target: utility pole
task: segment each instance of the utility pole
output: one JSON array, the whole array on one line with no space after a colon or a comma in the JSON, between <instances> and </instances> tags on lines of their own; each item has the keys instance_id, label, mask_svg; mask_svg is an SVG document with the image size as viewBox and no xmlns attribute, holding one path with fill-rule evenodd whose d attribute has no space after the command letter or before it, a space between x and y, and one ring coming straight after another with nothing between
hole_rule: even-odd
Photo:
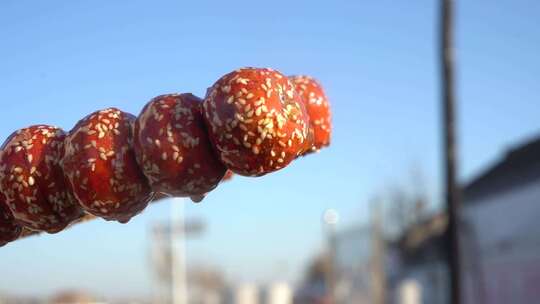
<instances>
[{"instance_id":1,"label":"utility pole","mask_svg":"<svg viewBox=\"0 0 540 304\"><path fill-rule=\"evenodd\" d=\"M380 207L377 205L372 205L371 212L371 226L370 230L371 238L371 245L372 247L371 254L372 292L372 299L374 304L382 304L386 303L386 285L385 262L386 257L384 239L384 235L382 229L382 221Z\"/></svg>"},{"instance_id":2,"label":"utility pole","mask_svg":"<svg viewBox=\"0 0 540 304\"><path fill-rule=\"evenodd\" d=\"M339 215L337 211L333 209L327 209L323 215L323 229L326 230L328 249L328 256L327 261L328 265L326 276L326 284L327 284L329 300L331 304L336 304L336 294L337 272L336 265L337 267L337 262L336 258L337 252L336 226L339 221Z\"/></svg>"},{"instance_id":3,"label":"utility pole","mask_svg":"<svg viewBox=\"0 0 540 304\"><path fill-rule=\"evenodd\" d=\"M154 224L152 228L151 255L152 261L152 266L156 272L158 278L166 283L168 296L156 298L157 303L188 304L187 277L186 256L185 243L187 238L200 235L204 232L206 225L204 221L200 219L185 220L184 215L185 204L188 203L187 198L170 198L170 217L168 221Z\"/></svg>"},{"instance_id":4,"label":"utility pole","mask_svg":"<svg viewBox=\"0 0 540 304\"><path fill-rule=\"evenodd\" d=\"M456 140L455 127L456 123L455 114L455 90L454 67L454 0L441 0L440 49L442 101L443 109L443 130L444 146L445 172L445 194L448 219L447 238L448 236L447 246L448 262L450 277L450 303L455 304L461 304L461 290L460 277L461 279L459 240L458 227L460 211L460 191L456 182L457 170Z\"/></svg>"},{"instance_id":5,"label":"utility pole","mask_svg":"<svg viewBox=\"0 0 540 304\"><path fill-rule=\"evenodd\" d=\"M184 215L184 205L188 201L184 198L174 198L171 203L170 226L170 233L171 267L171 299L172 304L187 304L187 273L185 259L185 238Z\"/></svg>"}]
</instances>

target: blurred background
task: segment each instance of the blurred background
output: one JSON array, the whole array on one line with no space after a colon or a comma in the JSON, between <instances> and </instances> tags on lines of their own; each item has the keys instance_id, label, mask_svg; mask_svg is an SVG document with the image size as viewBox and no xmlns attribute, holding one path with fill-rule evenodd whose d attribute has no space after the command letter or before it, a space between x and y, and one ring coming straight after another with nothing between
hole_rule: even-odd
<instances>
[{"instance_id":1,"label":"blurred background","mask_svg":"<svg viewBox=\"0 0 540 304\"><path fill-rule=\"evenodd\" d=\"M177 303L181 304L448 303L448 272L444 242L447 220L444 211L438 52L438 1L157 1L25 1L5 0L0 3L0 139L19 128L38 123L54 124L68 130L82 117L96 110L113 106L135 114L155 95L176 92L191 92L200 96L223 74L242 66L272 67L286 74L309 74L321 80L332 103L334 129L332 147L298 160L284 170L259 178L235 177L212 192L200 205L178 199L168 199L152 205L126 225L97 220L79 225L55 235L43 235L14 242L0 249L0 303ZM459 179L464 195L460 226L464 303L529 303L540 296L540 229L536 222L540 212L540 109L538 99L540 60L540 2L532 0L508 1L458 1L456 16L457 92Z\"/></svg>"}]
</instances>

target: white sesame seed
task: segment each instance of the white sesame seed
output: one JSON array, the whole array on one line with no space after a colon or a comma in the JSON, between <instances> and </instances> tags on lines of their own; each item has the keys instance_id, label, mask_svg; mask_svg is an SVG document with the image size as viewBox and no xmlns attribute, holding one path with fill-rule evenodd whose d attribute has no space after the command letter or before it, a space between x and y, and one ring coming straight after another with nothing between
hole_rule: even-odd
<instances>
[{"instance_id":1,"label":"white sesame seed","mask_svg":"<svg viewBox=\"0 0 540 304\"><path fill-rule=\"evenodd\" d=\"M286 93L289 98L293 98L294 94L293 96L293 91L291 90L287 90ZM313 93L312 91L311 93Z\"/></svg>"},{"instance_id":2,"label":"white sesame seed","mask_svg":"<svg viewBox=\"0 0 540 304\"><path fill-rule=\"evenodd\" d=\"M236 113L235 116L238 120L243 122L244 120L244 118L238 113Z\"/></svg>"}]
</instances>

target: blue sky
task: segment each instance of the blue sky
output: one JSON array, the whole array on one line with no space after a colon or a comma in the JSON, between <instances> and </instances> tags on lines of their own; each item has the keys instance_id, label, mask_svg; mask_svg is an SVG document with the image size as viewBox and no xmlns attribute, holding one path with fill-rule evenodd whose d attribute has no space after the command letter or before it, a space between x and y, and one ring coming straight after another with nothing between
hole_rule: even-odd
<instances>
[{"instance_id":1,"label":"blue sky","mask_svg":"<svg viewBox=\"0 0 540 304\"><path fill-rule=\"evenodd\" d=\"M287 74L310 74L320 79L333 103L334 135L332 147L312 156L299 160L284 170L261 178L238 178L218 188L201 205L187 204L187 217L203 217L208 223L208 231L200 238L188 241L190 265L207 264L221 268L230 279L263 282L279 279L297 280L306 262L321 246L321 213L330 206L340 211L343 225L366 220L367 202L388 184L407 182L411 168L418 167L424 173L425 188L435 202L439 201L441 178L436 35L437 1L196 1L23 1L7 0L0 3L0 137L4 138L18 128L37 123L55 124L69 130L80 118L95 110L111 106L136 114L150 98L162 93L189 92L202 96L208 86L227 71L244 66L273 67ZM540 108L538 104L540 29L537 25L540 8L539 1L459 1L457 42L460 154L462 180L469 180L509 147L540 133ZM169 204L163 203L150 207L126 226L98 221L79 226L59 234L20 241L0 249L0 292L47 294L66 287L82 287L105 296L149 295L152 290L148 259L148 228L151 223L167 218Z\"/></svg>"}]
</instances>

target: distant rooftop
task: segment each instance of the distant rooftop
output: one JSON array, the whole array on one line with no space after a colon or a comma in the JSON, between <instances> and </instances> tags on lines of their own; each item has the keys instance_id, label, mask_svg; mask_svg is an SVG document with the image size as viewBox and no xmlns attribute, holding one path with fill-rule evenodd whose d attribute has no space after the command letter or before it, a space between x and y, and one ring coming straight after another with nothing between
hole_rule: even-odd
<instances>
[{"instance_id":1,"label":"distant rooftop","mask_svg":"<svg viewBox=\"0 0 540 304\"><path fill-rule=\"evenodd\" d=\"M465 187L463 193L465 202L473 201L477 199L504 192L519 186L522 186L532 182L540 180L540 137L536 137L535 139L512 149L508 151L504 158L488 169L467 185Z\"/></svg>"},{"instance_id":2,"label":"distant rooftop","mask_svg":"<svg viewBox=\"0 0 540 304\"><path fill-rule=\"evenodd\" d=\"M463 188L465 204L473 202L477 199L482 198L501 193L534 182L540 182L540 136L536 138L509 150L503 159L497 161L483 173ZM401 250L402 256L408 263L413 263L424 262L430 259L437 259L446 254L444 247L447 224L447 216L443 213L439 213L427 218L408 228L404 233L398 244Z\"/></svg>"}]
</instances>

